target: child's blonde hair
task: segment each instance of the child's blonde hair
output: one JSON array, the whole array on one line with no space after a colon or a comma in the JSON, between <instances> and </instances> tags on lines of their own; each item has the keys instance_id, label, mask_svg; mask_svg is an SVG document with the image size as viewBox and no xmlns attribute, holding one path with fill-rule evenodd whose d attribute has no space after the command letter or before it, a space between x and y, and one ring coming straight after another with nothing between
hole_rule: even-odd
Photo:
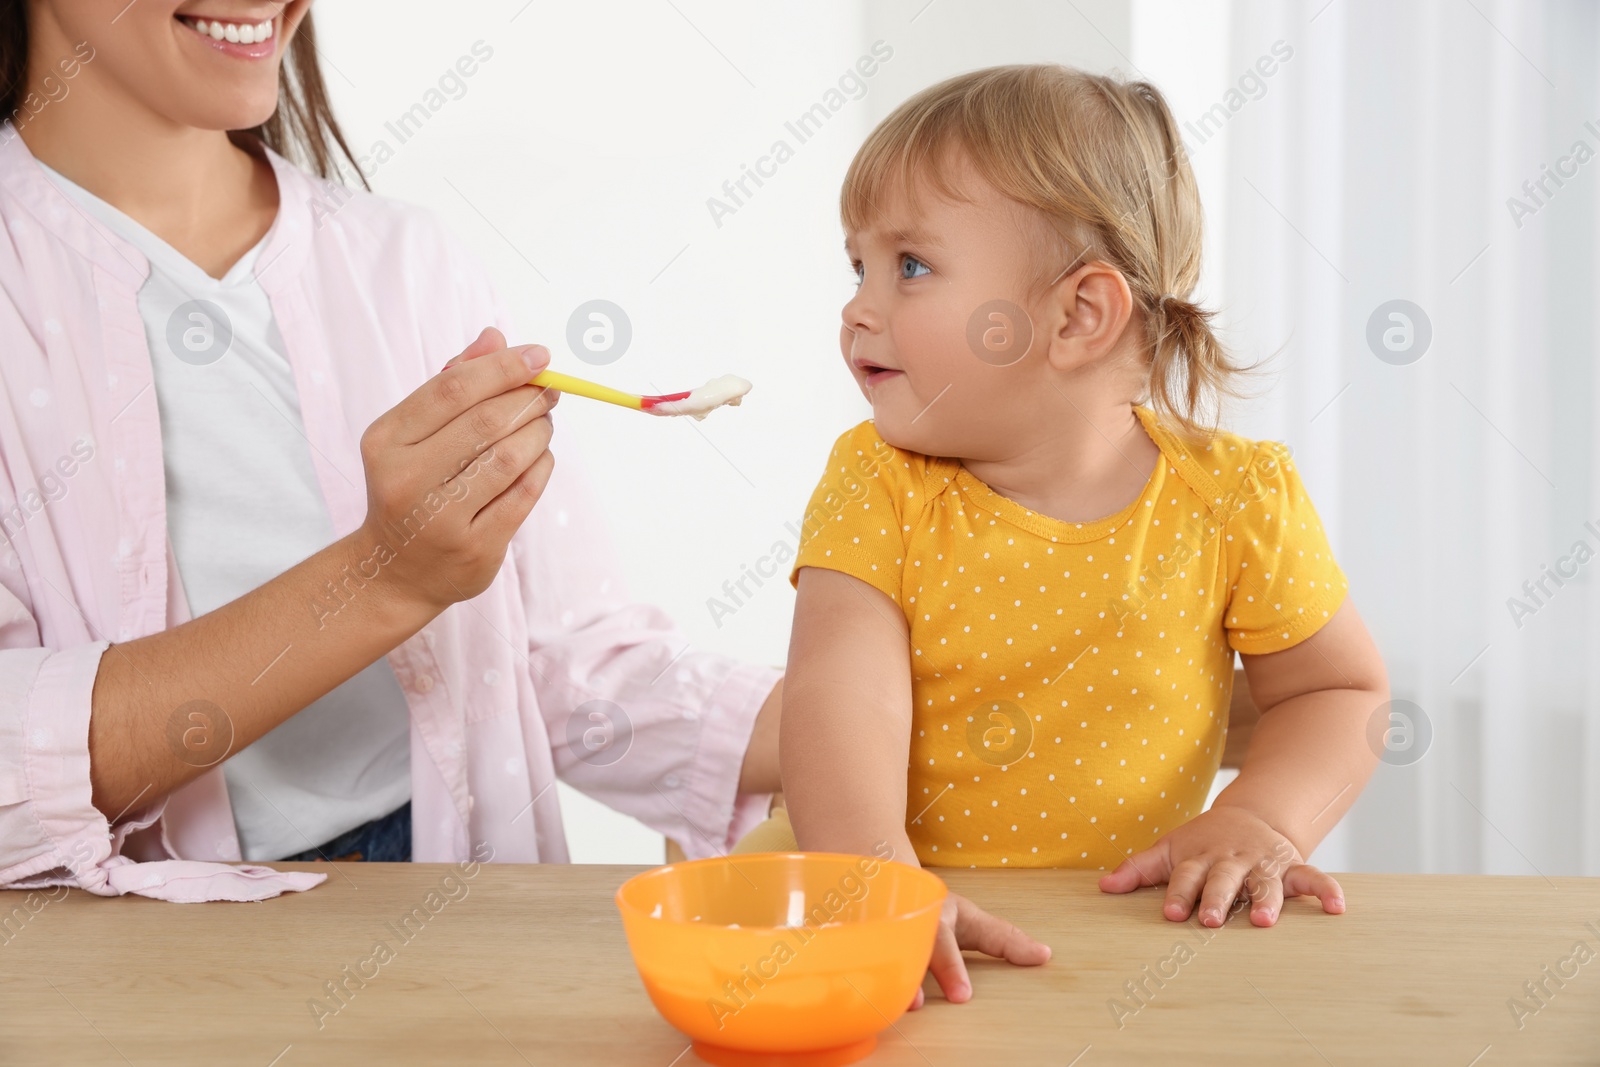
<instances>
[{"instance_id":1,"label":"child's blonde hair","mask_svg":"<svg viewBox=\"0 0 1600 1067\"><path fill-rule=\"evenodd\" d=\"M922 91L906 101L872 132L851 163L841 194L841 216L847 230L867 229L892 183L915 201L917 181L926 178L941 195L962 199L942 167L950 149L961 149L976 171L1004 196L1038 212L1069 247L1041 273L1041 286L1084 262L1103 261L1124 274L1142 321L1150 357L1146 393L1153 408L1190 436L1203 437L1216 427L1222 396L1236 394L1244 369L1234 363L1209 326L1214 313L1188 301L1199 277L1202 246L1202 214L1196 185L1175 120L1160 92L1146 81L1124 81L1055 64L998 66L959 75Z\"/></svg>"}]
</instances>

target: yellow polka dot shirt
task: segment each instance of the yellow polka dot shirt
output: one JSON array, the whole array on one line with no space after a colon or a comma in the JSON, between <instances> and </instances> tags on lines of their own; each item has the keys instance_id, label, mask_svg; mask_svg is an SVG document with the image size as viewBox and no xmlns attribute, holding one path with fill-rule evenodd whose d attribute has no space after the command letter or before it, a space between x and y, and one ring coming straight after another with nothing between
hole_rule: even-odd
<instances>
[{"instance_id":1,"label":"yellow polka dot shirt","mask_svg":"<svg viewBox=\"0 0 1600 1067\"><path fill-rule=\"evenodd\" d=\"M908 832L922 865L1110 868L1202 810L1222 753L1236 651L1259 655L1291 647L1318 630L1341 604L1348 586L1285 446L1223 434L1195 447L1166 432L1150 410L1134 408L1162 457L1140 496L1116 515L1090 522L1067 522L1035 513L994 492L953 459L926 456L887 445L869 419L839 437L807 509L791 584L805 565L833 569L865 581L900 604L909 623L914 711L908 775Z\"/></svg>"}]
</instances>

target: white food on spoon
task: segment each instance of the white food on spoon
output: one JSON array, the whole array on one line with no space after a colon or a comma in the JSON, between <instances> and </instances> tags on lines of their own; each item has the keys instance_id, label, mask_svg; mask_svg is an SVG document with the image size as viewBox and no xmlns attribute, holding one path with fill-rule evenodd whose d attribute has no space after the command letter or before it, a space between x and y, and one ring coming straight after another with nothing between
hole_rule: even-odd
<instances>
[{"instance_id":1,"label":"white food on spoon","mask_svg":"<svg viewBox=\"0 0 1600 1067\"><path fill-rule=\"evenodd\" d=\"M722 375L693 390L686 399L658 403L647 409L650 413L658 415L688 415L702 421L713 410L724 405L739 405L743 397L752 387L752 383L736 375Z\"/></svg>"}]
</instances>

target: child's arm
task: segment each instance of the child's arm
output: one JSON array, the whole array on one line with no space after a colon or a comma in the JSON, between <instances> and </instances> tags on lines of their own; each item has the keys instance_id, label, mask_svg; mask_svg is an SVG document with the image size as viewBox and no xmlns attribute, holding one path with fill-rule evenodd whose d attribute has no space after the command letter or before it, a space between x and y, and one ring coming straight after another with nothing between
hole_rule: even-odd
<instances>
[{"instance_id":1,"label":"child's arm","mask_svg":"<svg viewBox=\"0 0 1600 1067\"><path fill-rule=\"evenodd\" d=\"M842 572L804 566L801 570L785 680L785 710L780 722L779 752L785 800L798 843L802 849L870 855L884 842L892 849L892 858L915 865L917 861L906 831L906 775L911 727L911 696L908 628L902 610L880 591Z\"/></svg>"},{"instance_id":2,"label":"child's arm","mask_svg":"<svg viewBox=\"0 0 1600 1067\"><path fill-rule=\"evenodd\" d=\"M1290 840L1303 857L1310 854L1354 802L1379 761L1367 733L1373 714L1389 700L1388 678L1381 657L1353 604L1347 601L1318 632L1296 646L1276 653L1240 657L1252 696L1262 713L1239 777L1219 795L1215 805L1229 805L1255 813Z\"/></svg>"},{"instance_id":3,"label":"child's arm","mask_svg":"<svg viewBox=\"0 0 1600 1067\"><path fill-rule=\"evenodd\" d=\"M1382 659L1352 604L1347 600L1314 635L1287 649L1269 654L1241 656L1244 672L1261 716L1239 777L1219 794L1212 808L1162 838L1154 846L1132 856L1101 881L1102 890L1121 893L1145 885L1169 884L1163 913L1171 920L1186 920L1198 897L1202 923L1220 926L1241 888L1250 891L1252 924L1267 927L1275 922L1285 895L1315 894L1329 913L1343 912L1343 891L1332 877L1302 862L1352 804L1378 762L1366 733L1371 716L1390 698Z\"/></svg>"},{"instance_id":4,"label":"child's arm","mask_svg":"<svg viewBox=\"0 0 1600 1067\"><path fill-rule=\"evenodd\" d=\"M807 566L799 571L798 594L784 687L779 749L784 795L800 849L872 855L880 843L888 843L893 860L919 865L906 831L906 796L912 707L909 635L903 610L882 592L863 581L837 571ZM972 995L961 949L974 949L1018 964L1035 965L1049 959L1050 949L952 893L948 898L930 967L949 1001L962 1002Z\"/></svg>"}]
</instances>

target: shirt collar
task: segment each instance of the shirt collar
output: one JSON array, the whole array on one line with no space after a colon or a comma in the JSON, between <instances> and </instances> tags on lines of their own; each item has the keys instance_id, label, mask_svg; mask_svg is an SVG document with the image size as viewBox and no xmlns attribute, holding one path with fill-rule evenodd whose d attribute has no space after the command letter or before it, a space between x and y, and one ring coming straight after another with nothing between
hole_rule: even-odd
<instances>
[{"instance_id":1,"label":"shirt collar","mask_svg":"<svg viewBox=\"0 0 1600 1067\"><path fill-rule=\"evenodd\" d=\"M0 124L0 191L14 198L35 223L132 288L139 288L148 276L150 267L145 256L134 246L85 211L48 178L10 120ZM278 216L257 259L254 273L265 289L271 292L295 279L309 254L312 235L311 201L324 195L324 190L313 186L332 184L306 173L266 145L260 147L274 170L279 192ZM9 223L15 232L19 221Z\"/></svg>"},{"instance_id":2,"label":"shirt collar","mask_svg":"<svg viewBox=\"0 0 1600 1067\"><path fill-rule=\"evenodd\" d=\"M15 200L34 223L133 288L137 288L149 274L149 263L139 250L90 216L84 208L74 202L46 176L12 122L0 123L0 190ZM15 240L27 227L26 219L15 217L7 221Z\"/></svg>"}]
</instances>

